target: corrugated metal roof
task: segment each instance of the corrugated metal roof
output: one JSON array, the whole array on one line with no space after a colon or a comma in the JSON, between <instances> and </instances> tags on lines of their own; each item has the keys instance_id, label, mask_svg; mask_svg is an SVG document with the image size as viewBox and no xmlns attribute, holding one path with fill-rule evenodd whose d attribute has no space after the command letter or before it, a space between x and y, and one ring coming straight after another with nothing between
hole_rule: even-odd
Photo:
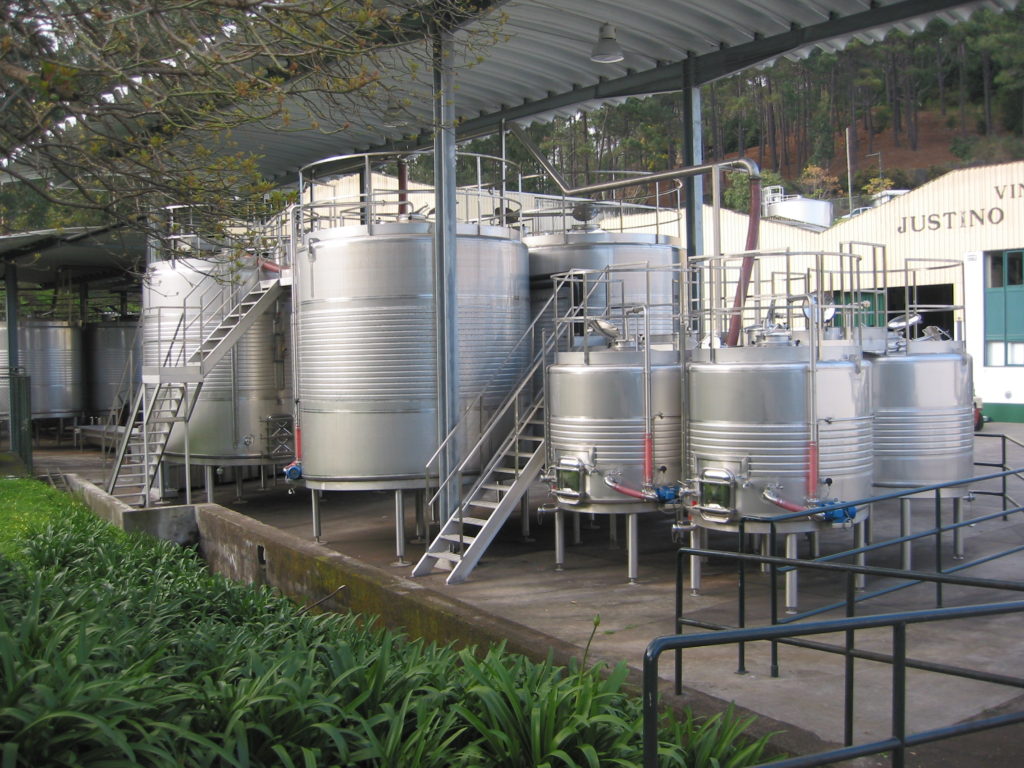
<instances>
[{"instance_id":1,"label":"corrugated metal roof","mask_svg":"<svg viewBox=\"0 0 1024 768\"><path fill-rule=\"evenodd\" d=\"M463 136L489 133L504 118L526 121L545 120L634 95L681 88L683 68L690 65L696 85L781 56L800 59L817 47L834 52L854 39L875 42L895 28L907 32L922 29L930 20L962 21L979 8L1002 9L1017 5L1016 0L668 0L509 0L495 3L482 19L469 23L455 36L459 43L470 46L457 55L455 110ZM239 147L264 154L264 169L271 177L284 179L318 158L403 144L412 136L427 137L431 134L432 108L429 66L410 73L402 57L429 61L427 45L419 44L395 51L392 71L383 85L379 108L394 104L391 117L360 112L355 106L334 119L347 127L336 132L306 128L296 118L285 132L272 126L250 126L235 130L231 138ZM589 59L602 22L614 25L625 56L618 64L596 64Z\"/></svg>"}]
</instances>

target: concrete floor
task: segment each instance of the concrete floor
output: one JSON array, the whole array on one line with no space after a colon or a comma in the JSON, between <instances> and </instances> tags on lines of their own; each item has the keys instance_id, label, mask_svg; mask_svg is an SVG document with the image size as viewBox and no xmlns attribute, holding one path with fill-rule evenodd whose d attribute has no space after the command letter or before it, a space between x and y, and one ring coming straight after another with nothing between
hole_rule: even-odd
<instances>
[{"instance_id":1,"label":"concrete floor","mask_svg":"<svg viewBox=\"0 0 1024 768\"><path fill-rule=\"evenodd\" d=\"M564 570L555 572L553 518L533 513L527 539L518 518L510 521L466 584L447 586L442 573L417 579L417 585L441 592L482 612L498 615L582 648L590 643L590 658L641 665L644 650L652 638L673 633L675 545L670 534L672 519L655 513L640 517L640 581L627 582L624 521L619 520L614 536L608 518L581 521L580 542L569 546ZM746 674L738 674L735 648L688 652L684 661L684 685L812 733L831 743L842 740L843 660L839 656L789 647L782 648L780 677L769 676L767 645L747 646ZM1024 659L1024 614L976 621L911 627L908 654L914 658L1009 675L1018 674ZM407 574L412 566L395 567L394 498L390 491L325 493L321 505L324 544L372 565ZM990 710L1015 711L1024 708L1021 689L913 671L908 681L909 730L935 728L975 718ZM234 483L215 487L215 502L302 537L311 537L310 491L275 482L263 491L251 480L238 499ZM920 749L910 764L925 766L1019 765L1024 751L1024 726L1015 726ZM857 661L855 743L887 737L890 729L889 668L876 662ZM735 565L715 557L705 565L701 594L685 594L686 617L721 624L736 624L737 582ZM964 539L968 561L1024 545L1024 516L1019 514L967 528ZM105 475L96 452L64 449L36 451L36 471L76 472L99 482ZM935 588L921 585L862 604L860 614L934 607ZM832 578L805 574L800 581L801 610L840 600L843 588ZM970 568L961 575L1024 583L1024 552ZM989 435L1005 433L1024 443L1024 425L992 423L976 441L976 460L998 459L1000 440ZM767 622L768 578L761 574L749 575L748 626ZM899 534L899 514L895 502L886 502L873 509L872 528L875 543ZM1015 592L976 594L964 588L945 589L944 605L1019 599ZM931 537L913 544L914 566L924 571L935 567L935 542ZM853 532L839 528L820 537L824 553L852 547ZM920 498L913 502L914 528L922 531L934 522L934 501ZM857 634L858 647L889 652L888 631ZM979 496L964 509L970 518L1001 509L993 497ZM900 567L898 546L871 554L869 565ZM734 550L735 535L713 534L708 544L712 549ZM413 537L413 495L407 491L406 536ZM1009 466L1024 467L1024 449L1010 446ZM953 565L951 537L940 546L944 565ZM533 510L548 500L540 486L530 497ZM406 559L414 563L424 544L409 542ZM1014 478L1010 494L1024 501L1024 482ZM672 676L671 658L663 658L661 675ZM948 501L942 518L952 519ZM801 556L807 557L807 543L801 543Z\"/></svg>"}]
</instances>

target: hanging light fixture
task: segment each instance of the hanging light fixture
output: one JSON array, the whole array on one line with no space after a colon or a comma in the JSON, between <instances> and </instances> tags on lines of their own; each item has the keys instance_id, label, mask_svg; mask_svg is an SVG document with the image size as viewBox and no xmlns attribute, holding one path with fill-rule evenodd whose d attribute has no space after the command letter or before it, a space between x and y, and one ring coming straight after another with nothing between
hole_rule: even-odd
<instances>
[{"instance_id":1,"label":"hanging light fixture","mask_svg":"<svg viewBox=\"0 0 1024 768\"><path fill-rule=\"evenodd\" d=\"M611 24L605 23L601 25L598 39L591 52L590 59L597 63L615 63L623 60L624 53L616 38L615 27Z\"/></svg>"}]
</instances>

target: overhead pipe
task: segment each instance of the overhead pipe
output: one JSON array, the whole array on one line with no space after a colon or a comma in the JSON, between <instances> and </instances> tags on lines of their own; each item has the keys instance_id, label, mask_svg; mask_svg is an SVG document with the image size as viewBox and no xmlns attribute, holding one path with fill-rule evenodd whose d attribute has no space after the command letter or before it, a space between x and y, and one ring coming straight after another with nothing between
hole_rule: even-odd
<instances>
[{"instance_id":1,"label":"overhead pipe","mask_svg":"<svg viewBox=\"0 0 1024 768\"><path fill-rule=\"evenodd\" d=\"M733 304L733 313L730 319L730 323L725 345L729 347L737 346L742 325L742 308L746 302L755 259L750 253L757 249L759 240L759 228L761 212L761 197L760 176L751 175L749 180L750 198L748 217L748 231L744 250L749 253L742 258L740 273Z\"/></svg>"},{"instance_id":2,"label":"overhead pipe","mask_svg":"<svg viewBox=\"0 0 1024 768\"><path fill-rule=\"evenodd\" d=\"M559 188L563 194L568 196L587 195L633 186L637 183L636 178L615 180L579 187L571 187L537 145L519 125L513 123L509 126L511 131L522 143L532 157L542 166ZM739 158L718 163L704 164L655 173L643 177L643 183L655 183L709 173L713 173L713 204L716 210L720 210L720 186L717 182L723 170L732 169L746 172L751 179L760 179L760 170L758 164L748 158ZM720 231L716 221L713 247L716 255L721 254ZM753 223L755 227L759 224L759 220ZM695 201L687 201L692 205ZM759 201L760 193L756 195Z\"/></svg>"}]
</instances>

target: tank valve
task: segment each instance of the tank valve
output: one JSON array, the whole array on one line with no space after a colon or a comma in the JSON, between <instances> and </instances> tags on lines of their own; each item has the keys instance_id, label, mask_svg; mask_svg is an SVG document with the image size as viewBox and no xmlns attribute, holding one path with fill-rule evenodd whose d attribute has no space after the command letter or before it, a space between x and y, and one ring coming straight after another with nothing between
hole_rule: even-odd
<instances>
[{"instance_id":1,"label":"tank valve","mask_svg":"<svg viewBox=\"0 0 1024 768\"><path fill-rule=\"evenodd\" d=\"M299 480L302 476L302 466L300 461L295 461L282 468L282 473L287 480L292 481Z\"/></svg>"}]
</instances>

